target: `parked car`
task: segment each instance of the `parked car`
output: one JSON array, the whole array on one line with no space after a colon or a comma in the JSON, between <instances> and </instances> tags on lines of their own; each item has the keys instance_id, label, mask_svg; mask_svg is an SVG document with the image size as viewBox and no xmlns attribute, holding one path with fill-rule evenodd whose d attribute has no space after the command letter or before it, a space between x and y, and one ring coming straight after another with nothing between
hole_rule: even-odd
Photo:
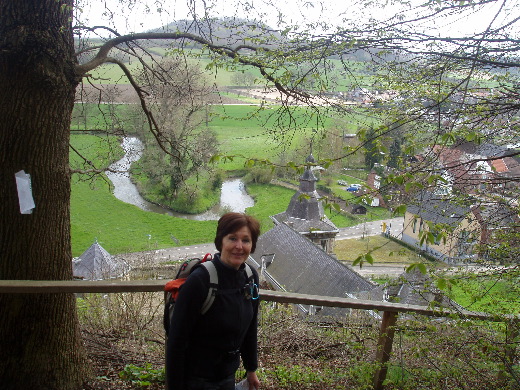
<instances>
[{"instance_id":1,"label":"parked car","mask_svg":"<svg viewBox=\"0 0 520 390\"><path fill-rule=\"evenodd\" d=\"M361 189L361 185L359 184L352 184L346 188L346 191L352 192L356 192L360 190Z\"/></svg>"},{"instance_id":2,"label":"parked car","mask_svg":"<svg viewBox=\"0 0 520 390\"><path fill-rule=\"evenodd\" d=\"M347 186L348 186L348 183L346 181L342 180L338 180L337 183L338 185Z\"/></svg>"}]
</instances>

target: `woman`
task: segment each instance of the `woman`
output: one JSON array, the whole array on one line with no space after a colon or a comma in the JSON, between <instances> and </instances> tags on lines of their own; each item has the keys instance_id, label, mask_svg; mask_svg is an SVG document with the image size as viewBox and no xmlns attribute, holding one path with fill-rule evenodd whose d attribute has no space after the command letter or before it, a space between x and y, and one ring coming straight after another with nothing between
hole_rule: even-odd
<instances>
[{"instance_id":1,"label":"woman","mask_svg":"<svg viewBox=\"0 0 520 390\"><path fill-rule=\"evenodd\" d=\"M212 260L217 270L219 283L216 298L208 311L202 315L200 311L209 289L209 275L205 267L200 266L194 269L180 290L176 302L169 331L166 354L166 371L169 390L233 390L235 386L235 374L240 364L240 356L246 371L246 377L250 390L259 389L259 381L255 372L257 368L257 326L258 300L253 298L245 269L245 263L250 253L254 252L260 231L259 221L249 216L238 213L228 213L219 218L215 240L215 245L219 253L215 254ZM258 286L258 273L253 269L254 283Z\"/></svg>"}]
</instances>

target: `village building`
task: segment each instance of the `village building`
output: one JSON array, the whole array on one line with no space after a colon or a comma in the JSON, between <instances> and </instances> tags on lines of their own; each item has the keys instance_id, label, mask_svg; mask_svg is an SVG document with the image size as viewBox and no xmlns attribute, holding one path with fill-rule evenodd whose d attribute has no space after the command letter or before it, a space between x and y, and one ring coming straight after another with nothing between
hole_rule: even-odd
<instances>
[{"instance_id":1,"label":"village building","mask_svg":"<svg viewBox=\"0 0 520 390\"><path fill-rule=\"evenodd\" d=\"M480 231L479 225L469 206L454 204L442 196L424 190L417 197L413 203L408 205L405 215L402 241L421 250L434 257L450 263L459 263L472 258L474 254L473 247L478 241L476 236ZM421 239L423 232L428 232L433 234L435 238L433 243ZM451 229L450 234L444 238L441 234L440 226L446 229ZM439 231L434 230L434 226L439 226Z\"/></svg>"},{"instance_id":2,"label":"village building","mask_svg":"<svg viewBox=\"0 0 520 390\"><path fill-rule=\"evenodd\" d=\"M420 249L429 255L452 264L459 264L470 263L477 255L478 248L493 241L494 231L518 228L518 216L515 210L504 203L485 202L476 198L470 198L467 205L455 203L441 194L437 194L427 191L422 191L417 197L413 203L408 205L404 220L404 228L402 236L403 242ZM421 239L423 232L432 233L434 237L434 243ZM439 234L446 231L446 235Z\"/></svg>"},{"instance_id":3,"label":"village building","mask_svg":"<svg viewBox=\"0 0 520 390\"><path fill-rule=\"evenodd\" d=\"M455 304L445 297L431 283L426 275L415 272L409 274L405 273L393 283L381 286L365 278L350 267L338 261L332 251L336 235L340 231L325 215L320 197L316 191L316 178L312 171L314 160L311 155L306 159L307 166L300 179L299 189L292 198L285 212L272 216L275 226L260 236L257 243L255 252L251 254L248 260L249 264L259 270L260 278L276 290L312 295L383 301L395 301L426 306L433 305L453 308ZM423 194L430 197L410 207L405 220L405 230L402 240L414 246L419 242L419 233L418 224L422 222L421 229L426 229L427 221L451 225L459 228L459 240L457 245L462 246L464 255L472 253L467 244L473 245L471 236L464 233L476 231L480 233L478 217L468 208L432 202L434 194ZM318 321L328 318L342 319L352 314L351 309L297 305L299 311L304 314L317 316ZM433 245L426 250L436 252L441 258L451 251ZM451 206L439 214L439 208ZM378 317L380 313L370 312L372 316Z\"/></svg>"},{"instance_id":4,"label":"village building","mask_svg":"<svg viewBox=\"0 0 520 390\"><path fill-rule=\"evenodd\" d=\"M512 191L518 190L518 182L515 178L520 177L520 161L512 156L511 150L505 147L487 143L477 144L470 142L461 142L449 147L443 146L434 146L433 153L436 169L443 174L449 185L449 193L453 190L462 191L469 194L492 193L499 195L506 195Z\"/></svg>"},{"instance_id":5,"label":"village building","mask_svg":"<svg viewBox=\"0 0 520 390\"><path fill-rule=\"evenodd\" d=\"M316 185L317 179L313 172L313 165L315 161L311 153L306 160L306 168L300 179L300 183L299 190L293 195L286 211L270 217L276 225L283 223L289 226L294 230L306 237L312 242L320 247L329 255L333 255L333 251L335 238L339 231L337 227L330 220L325 214L323 204L321 198L316 189Z\"/></svg>"}]
</instances>

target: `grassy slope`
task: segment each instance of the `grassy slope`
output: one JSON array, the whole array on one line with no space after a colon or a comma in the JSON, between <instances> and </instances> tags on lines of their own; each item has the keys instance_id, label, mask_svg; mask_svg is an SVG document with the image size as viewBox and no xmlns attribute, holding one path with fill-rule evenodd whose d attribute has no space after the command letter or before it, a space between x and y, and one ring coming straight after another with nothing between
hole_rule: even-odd
<instances>
[{"instance_id":1,"label":"grassy slope","mask_svg":"<svg viewBox=\"0 0 520 390\"><path fill-rule=\"evenodd\" d=\"M96 240L111 253L116 253L145 250L158 243L163 246L167 243L173 243L170 237L171 233L183 244L193 243L193 237L200 242L210 240L216 224L209 222L189 223L185 220L143 211L136 207L120 201L113 196L109 187L109 182L104 175L93 181L79 181L78 175L73 175L72 182L71 205L71 230L73 255L78 256ZM92 160L98 166L105 166L110 162L104 160L103 156L111 155L107 151L113 151L111 159L115 160L121 157L122 152L115 137L100 137L88 135L72 135L71 144L84 156ZM71 153L71 165L76 168L81 160L75 153ZM150 233L152 239L147 239Z\"/></svg>"},{"instance_id":2,"label":"grassy slope","mask_svg":"<svg viewBox=\"0 0 520 390\"><path fill-rule=\"evenodd\" d=\"M71 206L72 239L73 255L77 256L96 240L110 253L130 252L170 246L175 246L172 240L172 234L183 245L192 244L198 242L212 242L216 223L212 221L193 221L142 211L138 207L121 202L112 196L107 184L97 180L96 187L93 191L87 183L77 183L73 188Z\"/></svg>"}]
</instances>

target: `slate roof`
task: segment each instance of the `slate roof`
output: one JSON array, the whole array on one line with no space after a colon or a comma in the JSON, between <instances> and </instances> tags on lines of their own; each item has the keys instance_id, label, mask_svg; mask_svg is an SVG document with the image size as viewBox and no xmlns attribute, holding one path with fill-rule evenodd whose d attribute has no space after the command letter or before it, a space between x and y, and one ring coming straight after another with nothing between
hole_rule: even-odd
<instances>
[{"instance_id":1,"label":"slate roof","mask_svg":"<svg viewBox=\"0 0 520 390\"><path fill-rule=\"evenodd\" d=\"M320 219L315 219L311 220L305 219L295 218L288 215L286 211L275 215L272 217L275 221L276 224L281 224L283 223L290 226L295 230L302 234L313 232L325 232L338 233L339 229L331 222L327 216L324 216Z\"/></svg>"},{"instance_id":2,"label":"slate roof","mask_svg":"<svg viewBox=\"0 0 520 390\"><path fill-rule=\"evenodd\" d=\"M509 150L507 147L492 144L488 143L484 143L477 146L476 145L476 150L475 154L481 155L487 157L501 157L507 154Z\"/></svg>"},{"instance_id":3,"label":"slate roof","mask_svg":"<svg viewBox=\"0 0 520 390\"><path fill-rule=\"evenodd\" d=\"M407 206L407 211L422 218L423 220L430 221L436 224L443 224L455 227L470 213L471 209L467 206L462 206L446 200L441 196L427 191L423 191L418 196L413 203Z\"/></svg>"},{"instance_id":4,"label":"slate roof","mask_svg":"<svg viewBox=\"0 0 520 390\"><path fill-rule=\"evenodd\" d=\"M73 259L73 276L76 278L81 278L87 280L101 280L120 277L127 273L131 269L128 263L122 259L119 259L112 256L96 241L78 258Z\"/></svg>"},{"instance_id":5,"label":"slate roof","mask_svg":"<svg viewBox=\"0 0 520 390\"><path fill-rule=\"evenodd\" d=\"M360 293L360 299L386 300L403 304L425 306L432 305L436 307L441 307L446 309L459 310L464 308L450 299L434 286L432 280L427 274L423 274L417 269L412 271L403 273L395 280L383 286L379 286L367 293Z\"/></svg>"},{"instance_id":6,"label":"slate roof","mask_svg":"<svg viewBox=\"0 0 520 390\"><path fill-rule=\"evenodd\" d=\"M477 144L473 142L463 142L455 146L450 150L458 149L464 153L482 156L488 158L497 157L501 157L505 155L510 150L506 147L488 143Z\"/></svg>"},{"instance_id":7,"label":"slate roof","mask_svg":"<svg viewBox=\"0 0 520 390\"><path fill-rule=\"evenodd\" d=\"M268 281L279 290L315 295L341 297L351 297L358 292L374 289L375 285L351 269L337 261L316 245L293 229L282 222L259 237L255 252L250 255L259 268L262 263L262 255L267 264L265 276ZM331 308L326 307L319 311L320 315L344 316L347 309Z\"/></svg>"},{"instance_id":8,"label":"slate roof","mask_svg":"<svg viewBox=\"0 0 520 390\"><path fill-rule=\"evenodd\" d=\"M497 228L519 227L519 218L517 210L513 207L509 205L501 203L491 203L487 204L483 204L479 206L478 211L479 215L482 220L490 229Z\"/></svg>"}]
</instances>

